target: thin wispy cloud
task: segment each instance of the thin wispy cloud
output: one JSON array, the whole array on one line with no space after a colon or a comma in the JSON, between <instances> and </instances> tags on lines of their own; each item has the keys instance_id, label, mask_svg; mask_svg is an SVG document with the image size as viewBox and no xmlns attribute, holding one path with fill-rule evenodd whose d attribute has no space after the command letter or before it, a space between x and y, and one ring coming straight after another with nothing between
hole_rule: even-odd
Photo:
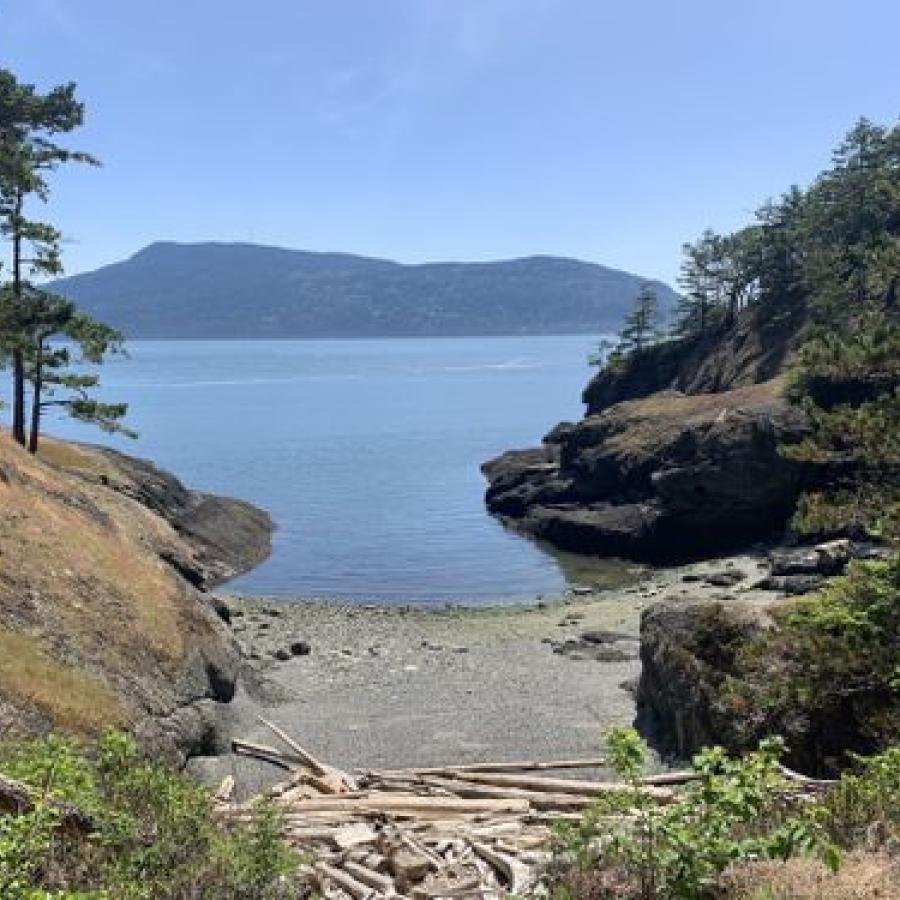
<instances>
[{"instance_id":1,"label":"thin wispy cloud","mask_svg":"<svg viewBox=\"0 0 900 900\"><path fill-rule=\"evenodd\" d=\"M500 61L509 49L519 46L540 32L540 24L556 4L556 0L418 0L410 9L405 33L392 51L377 61L336 69L325 76L318 114L327 123L345 124L374 110L385 111L393 104L401 115L414 100L449 91L476 76L481 69Z\"/></svg>"}]
</instances>

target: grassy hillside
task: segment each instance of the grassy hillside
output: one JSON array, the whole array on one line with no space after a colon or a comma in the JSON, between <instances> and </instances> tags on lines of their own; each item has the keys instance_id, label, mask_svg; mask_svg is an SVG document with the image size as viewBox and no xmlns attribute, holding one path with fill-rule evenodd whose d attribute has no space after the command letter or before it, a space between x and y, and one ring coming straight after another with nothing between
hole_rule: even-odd
<instances>
[{"instance_id":1,"label":"grassy hillside","mask_svg":"<svg viewBox=\"0 0 900 900\"><path fill-rule=\"evenodd\" d=\"M179 712L195 701L222 699L223 686L233 682L239 662L229 634L204 597L177 572L170 561L192 558L193 550L166 519L117 489L126 476L101 452L48 441L39 458L32 457L4 434L0 435L0 545L3 563L0 575L0 735L33 734L55 729L87 737L111 725L132 726L164 750L183 749L199 738L194 726L179 720Z\"/></svg>"}]
</instances>

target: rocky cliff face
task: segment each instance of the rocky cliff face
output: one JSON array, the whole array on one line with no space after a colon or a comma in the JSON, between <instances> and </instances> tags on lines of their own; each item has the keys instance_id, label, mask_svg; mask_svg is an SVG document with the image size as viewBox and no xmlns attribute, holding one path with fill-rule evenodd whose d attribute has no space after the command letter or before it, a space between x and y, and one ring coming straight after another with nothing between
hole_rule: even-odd
<instances>
[{"instance_id":1,"label":"rocky cliff face","mask_svg":"<svg viewBox=\"0 0 900 900\"><path fill-rule=\"evenodd\" d=\"M643 612L641 623L641 653L642 671L638 689L639 725L659 750L681 758L688 758L706 746L721 745L732 751L746 750L749 742L740 718L728 706L722 694L726 680L735 674L738 649L772 623L766 611L736 603L707 602L653 605Z\"/></svg>"},{"instance_id":2,"label":"rocky cliff face","mask_svg":"<svg viewBox=\"0 0 900 900\"><path fill-rule=\"evenodd\" d=\"M782 316L760 320L756 310L749 309L728 332L712 332L683 341L662 343L650 348L639 356L624 360L619 367L603 369L590 381L583 393L588 415L597 414L618 403L669 390L692 395L723 392L772 380L781 372L794 349L804 324L802 310L789 310Z\"/></svg>"},{"instance_id":3,"label":"rocky cliff face","mask_svg":"<svg viewBox=\"0 0 900 900\"><path fill-rule=\"evenodd\" d=\"M656 561L696 558L763 537L781 528L792 509L802 472L780 455L779 446L801 439L808 427L803 413L780 398L778 381L713 394L686 395L673 391L659 392L645 399L621 402L570 427L557 428L550 443L538 450L509 452L483 466L490 485L485 498L490 510L526 532L573 552Z\"/></svg>"},{"instance_id":4,"label":"rocky cliff face","mask_svg":"<svg viewBox=\"0 0 900 900\"><path fill-rule=\"evenodd\" d=\"M804 414L782 398L779 376L803 326L801 313L770 318L762 323L751 309L729 330L683 341L662 343L601 372L585 388L586 417L578 423L560 423L545 437L542 449L509 452L482 466L489 485L486 496L487 508L508 523L570 552L656 561L697 558L744 544L780 531L793 507L804 472L783 458L778 447L802 439L809 427Z\"/></svg>"},{"instance_id":5,"label":"rocky cliff face","mask_svg":"<svg viewBox=\"0 0 900 900\"><path fill-rule=\"evenodd\" d=\"M181 755L214 749L218 713L233 696L242 665L238 649L204 587L266 555L271 529L268 517L245 504L191 493L172 477L142 462L86 447L48 441L38 459L29 456L4 435L0 437L0 734L35 734L52 728L87 736L112 724L129 727L162 752Z\"/></svg>"},{"instance_id":6,"label":"rocky cliff face","mask_svg":"<svg viewBox=\"0 0 900 900\"><path fill-rule=\"evenodd\" d=\"M699 559L782 534L798 495L812 473L783 455L780 448L803 439L811 427L803 411L784 400L781 374L804 326L800 315L759 322L751 310L728 332L659 345L600 372L583 392L588 414L581 422L556 425L538 449L509 452L482 467L489 482L486 499L490 511L521 530L572 552L662 562ZM847 563L846 554L832 560L829 551L801 550L772 558L767 578L751 586L755 595L767 591L768 600L747 599L742 589L726 595L721 602L673 602L649 608L642 617L639 723L660 749L684 757L714 742L737 751L751 747L765 732L766 722L751 709L741 709L729 689L739 680L740 654L758 639L763 646L777 624L777 597L812 591ZM823 768L821 746L813 752L808 721L782 722L780 733L793 736L792 760L811 771ZM849 731L834 744L837 749L862 746Z\"/></svg>"}]
</instances>

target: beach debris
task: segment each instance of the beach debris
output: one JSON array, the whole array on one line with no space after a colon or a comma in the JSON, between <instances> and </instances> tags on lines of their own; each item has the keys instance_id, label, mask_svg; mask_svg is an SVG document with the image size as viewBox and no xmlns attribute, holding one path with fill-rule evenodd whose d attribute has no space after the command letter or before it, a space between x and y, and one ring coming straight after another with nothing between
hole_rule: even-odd
<instances>
[{"instance_id":1,"label":"beach debris","mask_svg":"<svg viewBox=\"0 0 900 900\"><path fill-rule=\"evenodd\" d=\"M577 819L600 797L633 790L633 786L588 778L535 774L604 769L607 761L602 757L547 760L516 760L415 768L361 769L351 774L322 761L273 722L260 718L261 724L280 740L286 750L247 740L233 740L234 752L290 771L289 779L266 793L281 810L287 844L295 848L302 859L301 876L310 890L332 900L476 900L498 900L512 895L543 896L549 891L548 865L552 855L554 822ZM675 800L675 787L695 777L691 772L674 772L647 779L641 789L651 801L664 804ZM250 820L255 814L255 801L235 802L235 785L217 795L219 816L232 821Z\"/></svg>"}]
</instances>

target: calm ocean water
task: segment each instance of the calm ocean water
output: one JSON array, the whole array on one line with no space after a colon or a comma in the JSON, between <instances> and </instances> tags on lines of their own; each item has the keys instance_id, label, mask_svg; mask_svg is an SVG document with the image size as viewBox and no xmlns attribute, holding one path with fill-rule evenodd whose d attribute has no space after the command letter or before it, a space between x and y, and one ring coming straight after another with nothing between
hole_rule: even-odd
<instances>
[{"instance_id":1,"label":"calm ocean water","mask_svg":"<svg viewBox=\"0 0 900 900\"><path fill-rule=\"evenodd\" d=\"M153 459L195 488L244 498L270 511L277 525L273 554L264 565L227 585L227 591L272 595L327 596L400 602L516 600L557 592L565 585L560 560L532 542L509 532L485 513L480 463L505 449L533 445L558 420L581 416L580 392L591 373L585 358L598 342L587 336L505 338L284 341L134 341L129 344L130 358L109 362L102 371L106 397L131 403L130 424L141 433L137 441L106 437L65 420L48 420L48 432L112 445L129 453Z\"/></svg>"}]
</instances>

